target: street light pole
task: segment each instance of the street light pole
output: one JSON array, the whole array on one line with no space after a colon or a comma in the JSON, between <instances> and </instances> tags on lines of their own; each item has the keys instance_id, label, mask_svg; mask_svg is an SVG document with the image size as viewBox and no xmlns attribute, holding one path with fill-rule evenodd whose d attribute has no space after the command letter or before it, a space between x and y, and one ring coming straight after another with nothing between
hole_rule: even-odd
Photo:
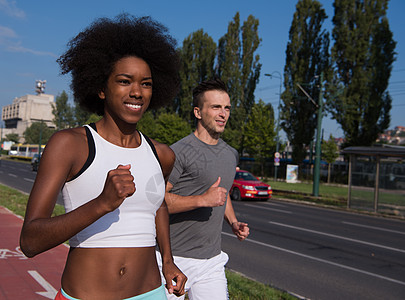
<instances>
[{"instance_id":1,"label":"street light pole","mask_svg":"<svg viewBox=\"0 0 405 300\"><path fill-rule=\"evenodd\" d=\"M317 109L317 131L315 151L315 162L314 166L313 185L313 196L319 196L320 167L321 153L321 132L322 124L323 102L323 72L321 72L320 79L320 86L318 104L312 98L298 82L297 85L300 89L314 105ZM311 151L312 153L312 148Z\"/></svg>"},{"instance_id":2,"label":"street light pole","mask_svg":"<svg viewBox=\"0 0 405 300\"><path fill-rule=\"evenodd\" d=\"M320 78L320 86L318 103L317 122L317 135L315 151L315 162L314 169L313 190L313 195L317 197L319 194L320 169L321 151L321 132L322 124L323 102L323 73L322 71Z\"/></svg>"},{"instance_id":3,"label":"street light pole","mask_svg":"<svg viewBox=\"0 0 405 300\"><path fill-rule=\"evenodd\" d=\"M265 74L265 76L269 76L271 78L278 78L280 79L279 92L278 112L278 115L276 129L276 153L279 153L279 144L280 118L281 97L282 80L282 76L280 72L276 71L275 71L270 74ZM276 164L275 163L274 169L275 167L274 180L277 181L277 172L278 168ZM278 74L278 77L273 75L273 74Z\"/></svg>"}]
</instances>

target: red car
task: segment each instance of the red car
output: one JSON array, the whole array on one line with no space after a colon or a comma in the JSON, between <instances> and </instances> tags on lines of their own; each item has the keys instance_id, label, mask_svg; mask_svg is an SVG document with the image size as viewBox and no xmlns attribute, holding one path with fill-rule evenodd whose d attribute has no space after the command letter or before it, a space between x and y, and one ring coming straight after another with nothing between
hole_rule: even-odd
<instances>
[{"instance_id":1,"label":"red car","mask_svg":"<svg viewBox=\"0 0 405 300\"><path fill-rule=\"evenodd\" d=\"M244 199L264 200L268 200L272 195L272 190L271 186L263 182L262 182L249 172L242 170L237 170L235 176L233 184L231 188L231 199L238 201Z\"/></svg>"}]
</instances>

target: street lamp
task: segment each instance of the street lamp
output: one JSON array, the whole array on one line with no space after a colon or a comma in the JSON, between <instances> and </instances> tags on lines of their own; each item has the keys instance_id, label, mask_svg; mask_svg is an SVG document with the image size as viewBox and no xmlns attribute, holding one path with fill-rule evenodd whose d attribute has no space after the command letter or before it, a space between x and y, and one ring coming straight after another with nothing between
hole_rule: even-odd
<instances>
[{"instance_id":1,"label":"street lamp","mask_svg":"<svg viewBox=\"0 0 405 300\"><path fill-rule=\"evenodd\" d=\"M323 102L323 71L320 76L320 86L318 102L317 104L311 97L303 88L298 82L297 85L301 90L315 106L317 109L317 133L316 137L315 156L315 160L313 180L313 196L319 196L320 169L321 151L321 132L322 124Z\"/></svg>"},{"instance_id":2,"label":"street lamp","mask_svg":"<svg viewBox=\"0 0 405 300\"><path fill-rule=\"evenodd\" d=\"M279 129L280 121L280 116L281 98L281 94L282 80L282 76L280 72L276 71L275 71L270 74L267 74L266 72L265 76L267 76L271 78L278 78L280 79L279 92L278 114L276 129L276 152L278 156L279 154L279 135L280 127ZM277 171L278 167L275 162L275 169L274 180L277 181ZM273 74L278 74L278 76L274 76Z\"/></svg>"}]
</instances>

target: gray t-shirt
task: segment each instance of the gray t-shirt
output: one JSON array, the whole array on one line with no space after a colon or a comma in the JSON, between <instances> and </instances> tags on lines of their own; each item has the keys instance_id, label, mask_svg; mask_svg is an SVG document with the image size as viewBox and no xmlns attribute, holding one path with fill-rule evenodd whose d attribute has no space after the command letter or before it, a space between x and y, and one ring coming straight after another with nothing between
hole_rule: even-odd
<instances>
[{"instance_id":1,"label":"gray t-shirt","mask_svg":"<svg viewBox=\"0 0 405 300\"><path fill-rule=\"evenodd\" d=\"M216 181L221 176L220 186L225 188L229 191L232 185L238 161L238 152L220 139L216 145L209 145L201 141L193 133L170 146L176 155L176 159L173 170L169 178L169 182L173 185L171 192L182 196L196 195L200 195L207 191ZM221 233L225 209L225 205L218 207L204 207L185 212L170 215L170 229L171 243L173 255L191 258L205 259L213 257L221 253Z\"/></svg>"}]
</instances>

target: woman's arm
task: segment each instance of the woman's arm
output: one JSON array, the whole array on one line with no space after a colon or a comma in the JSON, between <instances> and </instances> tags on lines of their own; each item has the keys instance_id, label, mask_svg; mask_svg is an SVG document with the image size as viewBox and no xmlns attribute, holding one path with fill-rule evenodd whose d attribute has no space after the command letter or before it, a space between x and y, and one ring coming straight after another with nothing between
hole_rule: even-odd
<instances>
[{"instance_id":1,"label":"woman's arm","mask_svg":"<svg viewBox=\"0 0 405 300\"><path fill-rule=\"evenodd\" d=\"M162 259L162 272L166 280L166 287L170 293L173 293L178 296L185 294L184 289L187 278L177 267L174 263L173 260L170 243L169 215L166 203L164 200L161 206L156 213L156 228L157 240ZM166 145L154 142L161 163L163 175L166 183L174 164L175 158L174 152ZM176 282L176 286L173 286L172 281Z\"/></svg>"},{"instance_id":2,"label":"woman's arm","mask_svg":"<svg viewBox=\"0 0 405 300\"><path fill-rule=\"evenodd\" d=\"M20 248L26 256L31 257L50 249L64 242L107 213L120 205L126 196L134 192L133 178L129 171L128 167L121 166L109 172L103 191L97 198L66 214L54 217L51 216L59 193L64 183L80 170L86 160L88 152L87 139L83 128L78 128L58 132L49 140L42 156L40 166L27 205L26 213L20 239Z\"/></svg>"}]
</instances>

